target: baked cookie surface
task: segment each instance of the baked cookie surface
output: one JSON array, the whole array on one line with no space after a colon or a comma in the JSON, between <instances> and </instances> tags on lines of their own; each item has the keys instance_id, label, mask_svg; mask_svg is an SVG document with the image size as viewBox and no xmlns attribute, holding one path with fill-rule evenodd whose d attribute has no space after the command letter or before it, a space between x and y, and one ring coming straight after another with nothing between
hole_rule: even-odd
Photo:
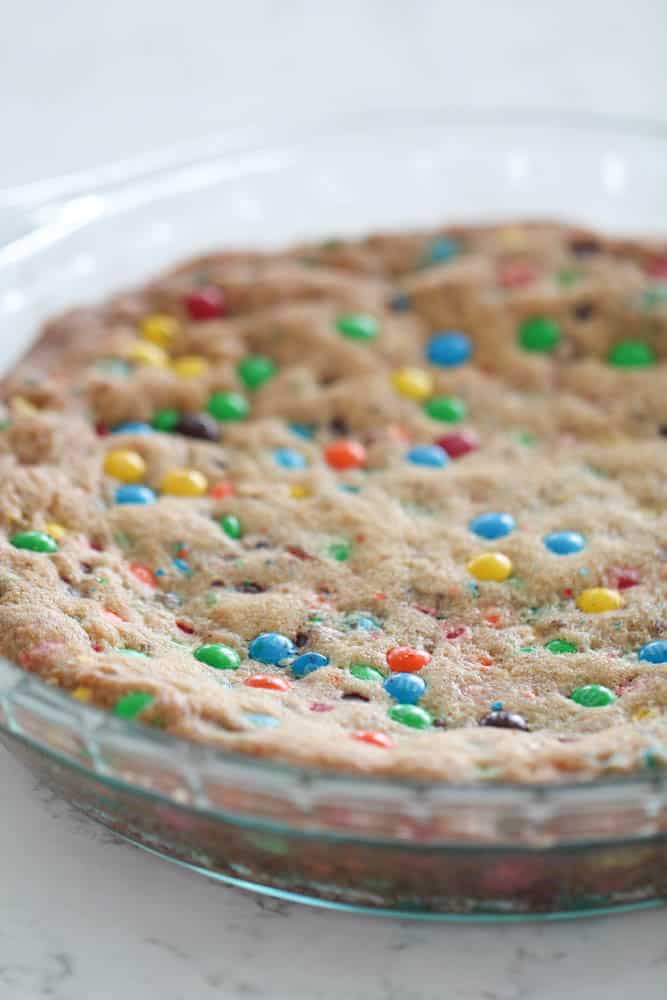
<instances>
[{"instance_id":1,"label":"baked cookie surface","mask_svg":"<svg viewBox=\"0 0 667 1000\"><path fill-rule=\"evenodd\" d=\"M219 253L200 258L97 308L76 310L49 323L30 355L3 383L6 417L0 433L0 649L4 655L78 698L190 739L299 764L452 781L571 781L656 767L667 761L667 248L545 223L370 236L266 253Z\"/></svg>"}]
</instances>

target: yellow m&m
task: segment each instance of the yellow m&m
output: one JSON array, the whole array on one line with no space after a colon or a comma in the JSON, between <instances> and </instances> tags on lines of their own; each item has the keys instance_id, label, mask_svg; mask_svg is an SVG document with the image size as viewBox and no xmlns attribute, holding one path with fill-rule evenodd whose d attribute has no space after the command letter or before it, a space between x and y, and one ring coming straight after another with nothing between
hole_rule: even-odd
<instances>
[{"instance_id":1,"label":"yellow m&m","mask_svg":"<svg viewBox=\"0 0 667 1000\"><path fill-rule=\"evenodd\" d=\"M104 464L104 470L106 474L125 483L138 483L144 479L146 471L146 464L143 458L135 451L124 449L115 449L107 453Z\"/></svg>"},{"instance_id":2,"label":"yellow m&m","mask_svg":"<svg viewBox=\"0 0 667 1000\"><path fill-rule=\"evenodd\" d=\"M577 607L582 611L588 613L599 613L609 611L616 610L623 606L623 600L619 592L612 589L595 587L582 591L577 598Z\"/></svg>"},{"instance_id":3,"label":"yellow m&m","mask_svg":"<svg viewBox=\"0 0 667 1000\"><path fill-rule=\"evenodd\" d=\"M92 690L88 687L79 685L71 691L71 696L78 701L86 703L90 701L92 696Z\"/></svg>"},{"instance_id":4,"label":"yellow m&m","mask_svg":"<svg viewBox=\"0 0 667 1000\"><path fill-rule=\"evenodd\" d=\"M403 396L419 401L426 399L433 392L433 381L431 375L423 369L411 367L404 367L392 372L391 381L394 389Z\"/></svg>"},{"instance_id":5,"label":"yellow m&m","mask_svg":"<svg viewBox=\"0 0 667 1000\"><path fill-rule=\"evenodd\" d=\"M508 578L512 571L512 562L507 556L499 552L487 552L475 557L469 561L467 568L469 573L478 580L502 582Z\"/></svg>"},{"instance_id":6,"label":"yellow m&m","mask_svg":"<svg viewBox=\"0 0 667 1000\"><path fill-rule=\"evenodd\" d=\"M168 348L171 344L180 330L180 325L175 318L166 314L153 314L145 316L140 322L139 327L142 336L153 344L161 348Z\"/></svg>"},{"instance_id":7,"label":"yellow m&m","mask_svg":"<svg viewBox=\"0 0 667 1000\"><path fill-rule=\"evenodd\" d=\"M171 370L180 377L187 378L197 377L202 375L209 369L209 362L205 357L197 355L188 355L173 360L171 364Z\"/></svg>"},{"instance_id":8,"label":"yellow m&m","mask_svg":"<svg viewBox=\"0 0 667 1000\"><path fill-rule=\"evenodd\" d=\"M312 491L310 487L304 484L299 483L295 483L290 486L290 497L297 499L302 499L312 495Z\"/></svg>"},{"instance_id":9,"label":"yellow m&m","mask_svg":"<svg viewBox=\"0 0 667 1000\"><path fill-rule=\"evenodd\" d=\"M169 495L185 497L198 497L206 494L208 487L207 478L200 472L193 469L175 468L168 471L164 476L160 485L161 492Z\"/></svg>"},{"instance_id":10,"label":"yellow m&m","mask_svg":"<svg viewBox=\"0 0 667 1000\"><path fill-rule=\"evenodd\" d=\"M137 365L142 365L154 367L166 367L168 363L168 356L163 348L154 343L137 341L128 348L127 357L129 361Z\"/></svg>"},{"instance_id":11,"label":"yellow m&m","mask_svg":"<svg viewBox=\"0 0 667 1000\"><path fill-rule=\"evenodd\" d=\"M58 541L62 539L65 536L66 532L65 528L60 524L56 522L48 522L45 526L45 530L50 536Z\"/></svg>"}]
</instances>

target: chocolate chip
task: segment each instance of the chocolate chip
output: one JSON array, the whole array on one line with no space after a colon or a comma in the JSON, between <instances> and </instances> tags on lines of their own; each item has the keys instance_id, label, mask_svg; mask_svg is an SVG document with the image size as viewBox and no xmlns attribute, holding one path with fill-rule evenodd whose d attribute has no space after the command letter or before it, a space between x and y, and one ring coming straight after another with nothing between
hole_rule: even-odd
<instances>
[{"instance_id":1,"label":"chocolate chip","mask_svg":"<svg viewBox=\"0 0 667 1000\"><path fill-rule=\"evenodd\" d=\"M285 550L290 554L299 559L304 560L312 560L314 557L308 553L302 548L300 546L288 545Z\"/></svg>"},{"instance_id":2,"label":"chocolate chip","mask_svg":"<svg viewBox=\"0 0 667 1000\"><path fill-rule=\"evenodd\" d=\"M529 726L520 714L500 710L491 712L480 720L479 725L484 726L490 726L500 728L529 731Z\"/></svg>"},{"instance_id":3,"label":"chocolate chip","mask_svg":"<svg viewBox=\"0 0 667 1000\"><path fill-rule=\"evenodd\" d=\"M235 587L238 592L255 594L264 592L266 588L258 583L250 581L245 581Z\"/></svg>"},{"instance_id":4,"label":"chocolate chip","mask_svg":"<svg viewBox=\"0 0 667 1000\"><path fill-rule=\"evenodd\" d=\"M349 432L349 427L346 421L343 417L337 416L330 420L329 425L331 431L336 434L345 435Z\"/></svg>"},{"instance_id":5,"label":"chocolate chip","mask_svg":"<svg viewBox=\"0 0 667 1000\"><path fill-rule=\"evenodd\" d=\"M90 563L82 562L80 565L81 571L85 574L89 574L93 572L93 567Z\"/></svg>"},{"instance_id":6,"label":"chocolate chip","mask_svg":"<svg viewBox=\"0 0 667 1000\"><path fill-rule=\"evenodd\" d=\"M224 580L218 579L216 579L211 581L209 585L212 587L221 587L225 585Z\"/></svg>"},{"instance_id":7,"label":"chocolate chip","mask_svg":"<svg viewBox=\"0 0 667 1000\"><path fill-rule=\"evenodd\" d=\"M592 317L595 311L595 308L593 304L589 302L583 302L576 305L573 309L573 314L576 319L580 321L587 321Z\"/></svg>"},{"instance_id":8,"label":"chocolate chip","mask_svg":"<svg viewBox=\"0 0 667 1000\"><path fill-rule=\"evenodd\" d=\"M175 428L175 431L187 437L204 440L215 441L219 440L220 431L218 422L212 417L205 413L184 413Z\"/></svg>"},{"instance_id":9,"label":"chocolate chip","mask_svg":"<svg viewBox=\"0 0 667 1000\"><path fill-rule=\"evenodd\" d=\"M667 437L667 424L661 424L658 429L658 433L660 436Z\"/></svg>"},{"instance_id":10,"label":"chocolate chip","mask_svg":"<svg viewBox=\"0 0 667 1000\"><path fill-rule=\"evenodd\" d=\"M443 729L447 728L447 722L445 718L435 718L432 723L433 727Z\"/></svg>"},{"instance_id":11,"label":"chocolate chip","mask_svg":"<svg viewBox=\"0 0 667 1000\"><path fill-rule=\"evenodd\" d=\"M576 256L583 257L598 254L601 250L601 246L598 241L592 238L580 237L571 240L569 246L570 251Z\"/></svg>"},{"instance_id":12,"label":"chocolate chip","mask_svg":"<svg viewBox=\"0 0 667 1000\"><path fill-rule=\"evenodd\" d=\"M354 692L344 692L341 697L344 700L356 701L369 702L370 698L364 695L359 694Z\"/></svg>"},{"instance_id":13,"label":"chocolate chip","mask_svg":"<svg viewBox=\"0 0 667 1000\"><path fill-rule=\"evenodd\" d=\"M296 632L295 640L295 644L297 648L301 648L306 645L309 639L309 633L303 632Z\"/></svg>"},{"instance_id":14,"label":"chocolate chip","mask_svg":"<svg viewBox=\"0 0 667 1000\"><path fill-rule=\"evenodd\" d=\"M269 542L265 540L261 540L253 544L252 548L257 549L265 549L271 547Z\"/></svg>"},{"instance_id":15,"label":"chocolate chip","mask_svg":"<svg viewBox=\"0 0 667 1000\"><path fill-rule=\"evenodd\" d=\"M408 311L411 307L410 299L407 293L398 291L393 295L392 295L388 302L388 308L395 312L403 312Z\"/></svg>"}]
</instances>

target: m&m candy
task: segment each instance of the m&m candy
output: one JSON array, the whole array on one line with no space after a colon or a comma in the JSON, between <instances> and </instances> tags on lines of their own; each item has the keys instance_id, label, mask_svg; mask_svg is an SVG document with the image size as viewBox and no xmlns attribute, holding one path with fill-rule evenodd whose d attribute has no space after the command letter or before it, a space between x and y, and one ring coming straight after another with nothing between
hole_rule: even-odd
<instances>
[{"instance_id":1,"label":"m&m candy","mask_svg":"<svg viewBox=\"0 0 667 1000\"><path fill-rule=\"evenodd\" d=\"M340 470L345 470L360 467L364 465L367 457L365 447L359 441L348 439L341 439L330 443L325 449L324 456L327 464L333 468Z\"/></svg>"},{"instance_id":2,"label":"m&m candy","mask_svg":"<svg viewBox=\"0 0 667 1000\"><path fill-rule=\"evenodd\" d=\"M107 452L104 463L104 470L107 475L126 483L138 483L144 478L146 471L146 464L141 455L134 451L123 449L117 449Z\"/></svg>"},{"instance_id":3,"label":"m&m candy","mask_svg":"<svg viewBox=\"0 0 667 1000\"><path fill-rule=\"evenodd\" d=\"M457 256L460 251L460 246L457 240L451 237L445 236L441 236L435 238L427 247L420 261L421 266L429 264L443 264L448 262Z\"/></svg>"},{"instance_id":4,"label":"m&m candy","mask_svg":"<svg viewBox=\"0 0 667 1000\"><path fill-rule=\"evenodd\" d=\"M405 367L395 371L390 378L394 389L401 395L417 401L422 401L432 393L433 387L433 381L431 375L423 369L409 367Z\"/></svg>"},{"instance_id":5,"label":"m&m candy","mask_svg":"<svg viewBox=\"0 0 667 1000\"><path fill-rule=\"evenodd\" d=\"M202 496L207 492L208 482L205 476L197 470L185 468L175 468L166 472L161 481L160 485L161 493L181 497L197 497Z\"/></svg>"},{"instance_id":6,"label":"m&m candy","mask_svg":"<svg viewBox=\"0 0 667 1000\"><path fill-rule=\"evenodd\" d=\"M451 367L458 366L464 363L472 356L472 344L469 337L463 332L451 330L438 332L431 337L426 348L426 358L430 363L444 367Z\"/></svg>"},{"instance_id":7,"label":"m&m candy","mask_svg":"<svg viewBox=\"0 0 667 1000\"><path fill-rule=\"evenodd\" d=\"M169 357L166 351L161 347L156 344L148 342L138 341L129 347L127 354L128 361L135 365L162 368L168 367Z\"/></svg>"},{"instance_id":8,"label":"m&m candy","mask_svg":"<svg viewBox=\"0 0 667 1000\"><path fill-rule=\"evenodd\" d=\"M394 673L384 681L383 687L386 692L399 703L406 704L414 704L420 699L426 690L427 684L421 677L414 673L402 672L400 673Z\"/></svg>"},{"instance_id":9,"label":"m&m candy","mask_svg":"<svg viewBox=\"0 0 667 1000\"><path fill-rule=\"evenodd\" d=\"M556 638L549 641L544 645L546 649L553 653L560 654L575 653L578 648L576 644L568 640Z\"/></svg>"},{"instance_id":10,"label":"m&m candy","mask_svg":"<svg viewBox=\"0 0 667 1000\"><path fill-rule=\"evenodd\" d=\"M227 670L236 670L240 666L241 660L239 655L232 647L219 643L201 645L194 653L196 659L216 669Z\"/></svg>"},{"instance_id":11,"label":"m&m candy","mask_svg":"<svg viewBox=\"0 0 667 1000\"><path fill-rule=\"evenodd\" d=\"M363 730L352 733L352 738L369 745L385 749L391 748L393 744L391 738L382 732L367 730Z\"/></svg>"},{"instance_id":12,"label":"m&m candy","mask_svg":"<svg viewBox=\"0 0 667 1000\"><path fill-rule=\"evenodd\" d=\"M58 543L53 537L45 532L35 530L18 532L11 536L10 541L11 545L16 548L41 553L51 554L58 551Z\"/></svg>"},{"instance_id":13,"label":"m&m candy","mask_svg":"<svg viewBox=\"0 0 667 1000\"><path fill-rule=\"evenodd\" d=\"M621 368L642 368L654 365L656 361L655 351L650 344L642 340L624 340L615 344L611 349L608 355L608 362L613 366Z\"/></svg>"},{"instance_id":14,"label":"m&m candy","mask_svg":"<svg viewBox=\"0 0 667 1000\"><path fill-rule=\"evenodd\" d=\"M549 353L555 350L561 339L561 329L556 321L546 316L534 316L527 319L520 325L518 336L520 345L525 351L540 353Z\"/></svg>"},{"instance_id":15,"label":"m&m candy","mask_svg":"<svg viewBox=\"0 0 667 1000\"><path fill-rule=\"evenodd\" d=\"M386 659L391 671L396 673L407 672L416 672L420 670L431 661L431 654L424 650L418 649L408 646L396 646L389 649L386 654Z\"/></svg>"},{"instance_id":16,"label":"m&m candy","mask_svg":"<svg viewBox=\"0 0 667 1000\"><path fill-rule=\"evenodd\" d=\"M258 635L250 642L248 651L251 659L268 664L279 664L296 654L296 648L291 640L285 635L274 632L265 632Z\"/></svg>"},{"instance_id":17,"label":"m&m candy","mask_svg":"<svg viewBox=\"0 0 667 1000\"><path fill-rule=\"evenodd\" d=\"M237 540L241 538L243 534L243 531L241 523L238 517L233 514L226 514L221 518L220 523L221 526L226 535L231 538Z\"/></svg>"},{"instance_id":18,"label":"m&m candy","mask_svg":"<svg viewBox=\"0 0 667 1000\"><path fill-rule=\"evenodd\" d=\"M450 458L456 459L475 451L480 447L480 443L478 435L472 430L460 429L462 430L452 431L437 438L435 443L446 451Z\"/></svg>"},{"instance_id":19,"label":"m&m candy","mask_svg":"<svg viewBox=\"0 0 667 1000\"><path fill-rule=\"evenodd\" d=\"M117 700L113 710L115 715L118 717L130 720L137 718L144 710L152 705L156 697L151 692L131 691L123 695Z\"/></svg>"},{"instance_id":20,"label":"m&m candy","mask_svg":"<svg viewBox=\"0 0 667 1000\"><path fill-rule=\"evenodd\" d=\"M580 705L586 707L600 707L607 706L616 701L616 695L608 688L599 684L588 684L576 688L569 695L570 699Z\"/></svg>"},{"instance_id":21,"label":"m&m candy","mask_svg":"<svg viewBox=\"0 0 667 1000\"><path fill-rule=\"evenodd\" d=\"M269 674L255 674L247 677L243 682L245 686L260 689L278 691L283 692L289 689L291 683L285 678L280 676Z\"/></svg>"},{"instance_id":22,"label":"m&m candy","mask_svg":"<svg viewBox=\"0 0 667 1000\"><path fill-rule=\"evenodd\" d=\"M253 390L258 388L266 382L276 373L277 367L275 363L271 358L261 355L250 355L240 360L237 366L237 372L241 380L247 388Z\"/></svg>"},{"instance_id":23,"label":"m&m candy","mask_svg":"<svg viewBox=\"0 0 667 1000\"><path fill-rule=\"evenodd\" d=\"M378 335L379 329L379 322L374 316L364 313L345 313L338 316L336 320L336 328L342 335L352 340L367 341L374 339Z\"/></svg>"},{"instance_id":24,"label":"m&m candy","mask_svg":"<svg viewBox=\"0 0 667 1000\"><path fill-rule=\"evenodd\" d=\"M667 640L654 640L641 647L638 654L639 659L648 662L656 664L667 663Z\"/></svg>"},{"instance_id":25,"label":"m&m candy","mask_svg":"<svg viewBox=\"0 0 667 1000\"><path fill-rule=\"evenodd\" d=\"M445 450L437 444L432 445L419 445L415 446L408 451L406 456L408 461L413 464L423 466L437 468L443 467L449 463L449 456Z\"/></svg>"},{"instance_id":26,"label":"m&m candy","mask_svg":"<svg viewBox=\"0 0 667 1000\"><path fill-rule=\"evenodd\" d=\"M545 547L553 553L559 555L566 555L576 553L582 550L586 544L584 536L577 532L573 531L558 531L546 535L543 540Z\"/></svg>"},{"instance_id":27,"label":"m&m candy","mask_svg":"<svg viewBox=\"0 0 667 1000\"><path fill-rule=\"evenodd\" d=\"M162 348L169 349L180 330L180 325L177 319L167 314L150 314L141 319L139 325L139 329L143 338Z\"/></svg>"},{"instance_id":28,"label":"m&m candy","mask_svg":"<svg viewBox=\"0 0 667 1000\"><path fill-rule=\"evenodd\" d=\"M121 486L116 490L115 497L116 503L121 504L133 504L144 505L153 503L156 499L155 492L149 487L145 485L133 484L126 484Z\"/></svg>"},{"instance_id":29,"label":"m&m candy","mask_svg":"<svg viewBox=\"0 0 667 1000\"><path fill-rule=\"evenodd\" d=\"M223 317L226 313L226 306L224 294L220 288L213 285L207 285L193 291L187 295L184 300L185 307L191 319L197 321L211 320Z\"/></svg>"},{"instance_id":30,"label":"m&m candy","mask_svg":"<svg viewBox=\"0 0 667 1000\"><path fill-rule=\"evenodd\" d=\"M581 592L577 598L576 602L579 609L587 613L600 613L619 609L623 605L623 600L618 592L612 589L596 587L587 589Z\"/></svg>"},{"instance_id":31,"label":"m&m candy","mask_svg":"<svg viewBox=\"0 0 667 1000\"><path fill-rule=\"evenodd\" d=\"M249 405L245 397L238 393L229 391L219 391L212 394L208 402L208 411L215 419L222 422L227 421L235 421L245 419L249 412Z\"/></svg>"},{"instance_id":32,"label":"m&m candy","mask_svg":"<svg viewBox=\"0 0 667 1000\"><path fill-rule=\"evenodd\" d=\"M462 421L466 415L467 408L464 402L456 397L448 396L437 396L430 399L424 405L424 409L427 415L434 420L451 423L456 423Z\"/></svg>"},{"instance_id":33,"label":"m&m candy","mask_svg":"<svg viewBox=\"0 0 667 1000\"><path fill-rule=\"evenodd\" d=\"M273 449L273 456L278 465L288 469L301 469L306 467L308 463L304 455L295 449L284 447Z\"/></svg>"},{"instance_id":34,"label":"m&m candy","mask_svg":"<svg viewBox=\"0 0 667 1000\"><path fill-rule=\"evenodd\" d=\"M158 410L153 414L152 423L153 428L160 431L168 432L174 429L182 418L181 412L177 409L172 407L166 407Z\"/></svg>"},{"instance_id":35,"label":"m&m candy","mask_svg":"<svg viewBox=\"0 0 667 1000\"><path fill-rule=\"evenodd\" d=\"M372 681L384 681L384 675L379 669L369 664L361 663L353 663L348 668L351 675L361 680Z\"/></svg>"},{"instance_id":36,"label":"m&m candy","mask_svg":"<svg viewBox=\"0 0 667 1000\"><path fill-rule=\"evenodd\" d=\"M507 556L499 552L488 552L475 557L468 562L468 572L476 579L482 581L492 581L501 582L506 580L512 573L512 562Z\"/></svg>"},{"instance_id":37,"label":"m&m candy","mask_svg":"<svg viewBox=\"0 0 667 1000\"><path fill-rule=\"evenodd\" d=\"M117 434L121 433L136 434L146 434L151 433L154 429L151 425L143 421L131 420L116 425L111 428L112 433Z\"/></svg>"},{"instance_id":38,"label":"m&m candy","mask_svg":"<svg viewBox=\"0 0 667 1000\"><path fill-rule=\"evenodd\" d=\"M473 533L481 537L491 540L505 536L512 532L516 526L514 518L512 515L506 512L487 512L477 516L470 521L469 528Z\"/></svg>"},{"instance_id":39,"label":"m&m candy","mask_svg":"<svg viewBox=\"0 0 667 1000\"><path fill-rule=\"evenodd\" d=\"M387 714L391 720L411 728L420 729L425 729L430 727L433 723L433 718L428 711L417 705L398 703L390 708Z\"/></svg>"},{"instance_id":40,"label":"m&m candy","mask_svg":"<svg viewBox=\"0 0 667 1000\"><path fill-rule=\"evenodd\" d=\"M315 652L307 652L296 657L291 664L291 670L295 677L304 677L316 670L329 664L329 658L322 654Z\"/></svg>"},{"instance_id":41,"label":"m&m candy","mask_svg":"<svg viewBox=\"0 0 667 1000\"><path fill-rule=\"evenodd\" d=\"M199 355L185 355L171 361L171 369L173 373L182 378L198 378L206 373L210 365L208 359Z\"/></svg>"}]
</instances>

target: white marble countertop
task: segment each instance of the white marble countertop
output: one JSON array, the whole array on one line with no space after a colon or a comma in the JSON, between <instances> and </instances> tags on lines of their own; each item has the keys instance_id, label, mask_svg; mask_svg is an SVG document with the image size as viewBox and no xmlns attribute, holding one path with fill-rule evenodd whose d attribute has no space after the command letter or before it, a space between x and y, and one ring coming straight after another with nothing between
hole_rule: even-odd
<instances>
[{"instance_id":1,"label":"white marble countertop","mask_svg":"<svg viewBox=\"0 0 667 1000\"><path fill-rule=\"evenodd\" d=\"M4 10L0 46L0 186L37 179L202 135L233 123L354 107L434 105L581 109L667 120L667 7L663 0L558 0L466 0L340 0L330 2L193 0L183 6L150 0L120 0L103 5L83 0L25 0ZM662 1000L667 992L667 914L666 910L554 924L479 925L429 924L335 914L265 900L200 879L123 844L42 790L4 750L0 750L0 781L4 794L0 838L0 996L4 1000L187 1000L268 998L272 1000L529 1000L618 1000L632 994L643 1000Z\"/></svg>"}]
</instances>

